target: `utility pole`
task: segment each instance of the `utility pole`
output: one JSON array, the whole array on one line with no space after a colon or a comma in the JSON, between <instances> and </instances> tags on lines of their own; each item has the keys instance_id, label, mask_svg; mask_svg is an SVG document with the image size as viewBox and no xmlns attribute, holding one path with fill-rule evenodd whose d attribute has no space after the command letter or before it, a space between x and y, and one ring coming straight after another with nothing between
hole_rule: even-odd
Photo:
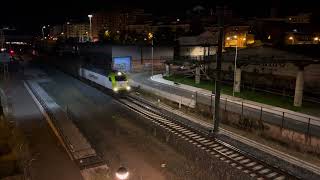
<instances>
[{"instance_id":1,"label":"utility pole","mask_svg":"<svg viewBox=\"0 0 320 180\"><path fill-rule=\"evenodd\" d=\"M215 89L215 99L214 118L214 126L213 133L218 133L219 129L220 119L220 101L221 81L221 68L223 41L223 32L224 28L223 25L223 21L224 11L223 13L224 8L220 6L217 8L218 18L219 33L218 42L217 58L216 63L216 70Z\"/></svg>"},{"instance_id":2,"label":"utility pole","mask_svg":"<svg viewBox=\"0 0 320 180\"><path fill-rule=\"evenodd\" d=\"M236 77L237 63L238 49L238 45L237 47L238 42L238 38L236 44L235 49L236 47L235 55L234 64L235 62L234 69L234 75L233 90L233 96L235 96L235 91Z\"/></svg>"},{"instance_id":3,"label":"utility pole","mask_svg":"<svg viewBox=\"0 0 320 180\"><path fill-rule=\"evenodd\" d=\"M46 26L43 26L41 30L42 30L42 37L44 40L45 36L44 30L46 27Z\"/></svg>"},{"instance_id":4,"label":"utility pole","mask_svg":"<svg viewBox=\"0 0 320 180\"><path fill-rule=\"evenodd\" d=\"M93 15L91 14L88 15L89 20L89 24L90 38L90 42L92 42L92 38L93 40L92 35L92 19Z\"/></svg>"},{"instance_id":5,"label":"utility pole","mask_svg":"<svg viewBox=\"0 0 320 180\"><path fill-rule=\"evenodd\" d=\"M154 42L152 37L152 77L154 74Z\"/></svg>"}]
</instances>

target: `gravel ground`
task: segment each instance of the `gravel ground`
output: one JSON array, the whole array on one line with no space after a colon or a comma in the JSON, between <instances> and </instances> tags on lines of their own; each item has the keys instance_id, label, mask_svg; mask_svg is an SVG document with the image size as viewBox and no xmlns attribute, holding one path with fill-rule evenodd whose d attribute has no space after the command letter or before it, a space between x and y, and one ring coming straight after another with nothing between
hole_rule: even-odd
<instances>
[{"instance_id":1,"label":"gravel ground","mask_svg":"<svg viewBox=\"0 0 320 180\"><path fill-rule=\"evenodd\" d=\"M229 137L224 135L220 135L219 138L225 142L230 144L238 148L243 150L248 153L251 154L259 159L263 160L263 161L278 167L280 167L284 169L294 175L303 178L301 179L306 179L310 180L313 179L315 180L320 179L320 176L301 168L286 162L281 159L278 158L269 154L263 152L255 148L242 143Z\"/></svg>"},{"instance_id":2,"label":"gravel ground","mask_svg":"<svg viewBox=\"0 0 320 180\"><path fill-rule=\"evenodd\" d=\"M296 166L276 157L269 154L263 152L253 147L249 146L227 136L220 134L219 139L236 147L272 165L280 167L303 179L320 179L320 176L316 174ZM241 134L245 136L250 139L254 139L254 140L263 144L268 145L281 151L286 150L285 152L291 155L308 161L315 164L319 164L319 158L316 156L309 155L294 151L294 150L287 147L282 146L279 148L280 145L275 143L276 142L269 141L265 139L261 140L261 137L258 137L252 133L240 130L223 125L223 129L227 127L227 129L236 133ZM202 121L208 122L213 120L204 117L193 112L190 112L189 109L182 110L190 116ZM152 101L158 100L154 96L147 93L142 93L144 97ZM168 104L172 106L177 106L170 103L165 102L167 101L162 101L162 103ZM313 160L309 160L312 158L313 156Z\"/></svg>"}]
</instances>

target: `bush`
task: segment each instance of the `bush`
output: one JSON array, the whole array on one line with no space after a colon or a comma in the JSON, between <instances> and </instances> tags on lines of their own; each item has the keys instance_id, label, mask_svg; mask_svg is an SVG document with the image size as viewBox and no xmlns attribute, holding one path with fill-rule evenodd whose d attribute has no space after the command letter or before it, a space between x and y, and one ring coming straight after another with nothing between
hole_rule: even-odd
<instances>
[{"instance_id":1,"label":"bush","mask_svg":"<svg viewBox=\"0 0 320 180\"><path fill-rule=\"evenodd\" d=\"M9 124L7 120L2 116L0 118L0 178L7 177L5 176L10 176L22 173L25 165L24 165L27 160L29 156L29 152L27 144L25 139L23 135L17 128L13 126L9 126Z\"/></svg>"}]
</instances>

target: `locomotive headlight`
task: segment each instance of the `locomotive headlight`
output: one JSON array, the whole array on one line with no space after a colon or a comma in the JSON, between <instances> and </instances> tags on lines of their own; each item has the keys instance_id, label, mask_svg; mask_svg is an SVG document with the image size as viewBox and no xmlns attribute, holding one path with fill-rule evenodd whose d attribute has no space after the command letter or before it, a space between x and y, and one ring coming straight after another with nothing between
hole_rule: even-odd
<instances>
[{"instance_id":1,"label":"locomotive headlight","mask_svg":"<svg viewBox=\"0 0 320 180\"><path fill-rule=\"evenodd\" d=\"M123 74L120 72L118 72L117 75L120 76Z\"/></svg>"},{"instance_id":2,"label":"locomotive headlight","mask_svg":"<svg viewBox=\"0 0 320 180\"><path fill-rule=\"evenodd\" d=\"M131 89L130 85L129 87L128 85L126 88L127 91L130 91Z\"/></svg>"},{"instance_id":3,"label":"locomotive headlight","mask_svg":"<svg viewBox=\"0 0 320 180\"><path fill-rule=\"evenodd\" d=\"M118 92L119 88L118 90L118 87L115 87L113 88L114 92Z\"/></svg>"}]
</instances>

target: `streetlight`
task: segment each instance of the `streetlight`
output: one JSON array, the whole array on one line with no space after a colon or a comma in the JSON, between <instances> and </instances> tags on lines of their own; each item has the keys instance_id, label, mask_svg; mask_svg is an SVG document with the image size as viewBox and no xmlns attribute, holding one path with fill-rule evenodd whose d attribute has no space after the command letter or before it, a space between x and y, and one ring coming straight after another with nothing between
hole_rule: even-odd
<instances>
[{"instance_id":1,"label":"streetlight","mask_svg":"<svg viewBox=\"0 0 320 180\"><path fill-rule=\"evenodd\" d=\"M234 35L233 37L236 41L235 49L236 47L235 55L234 64L235 62L234 69L234 76L233 91L233 96L235 96L235 92L236 76L237 63L238 49L238 41L239 39L237 35ZM246 40L245 36L244 38L242 38L243 41L247 41ZM230 40L230 37L227 37L227 40Z\"/></svg>"},{"instance_id":2,"label":"streetlight","mask_svg":"<svg viewBox=\"0 0 320 180\"><path fill-rule=\"evenodd\" d=\"M153 35L150 31L148 34L148 38L149 40L153 39Z\"/></svg>"},{"instance_id":3,"label":"streetlight","mask_svg":"<svg viewBox=\"0 0 320 180\"><path fill-rule=\"evenodd\" d=\"M46 27L47 26L43 26L42 29L42 33L43 39L45 35L44 34L44 30Z\"/></svg>"},{"instance_id":4,"label":"streetlight","mask_svg":"<svg viewBox=\"0 0 320 180\"><path fill-rule=\"evenodd\" d=\"M128 170L124 167L120 167L117 171L115 175L116 175L116 177L120 180L124 180L128 179L129 175L129 174Z\"/></svg>"},{"instance_id":5,"label":"streetlight","mask_svg":"<svg viewBox=\"0 0 320 180\"><path fill-rule=\"evenodd\" d=\"M92 41L92 19L93 15L89 14L88 16L90 25L90 41Z\"/></svg>"},{"instance_id":6,"label":"streetlight","mask_svg":"<svg viewBox=\"0 0 320 180\"><path fill-rule=\"evenodd\" d=\"M234 35L232 38L233 39L237 40L236 41L235 48L236 49L235 53L235 57L234 62L235 63L234 70L234 76L233 91L233 96L235 95L235 91L236 75L237 62L238 50L238 41L239 39L237 35ZM242 37L244 38L240 38L240 40L245 41L246 41L246 37ZM230 38L232 37L226 37L227 42L228 41L232 39Z\"/></svg>"},{"instance_id":7,"label":"streetlight","mask_svg":"<svg viewBox=\"0 0 320 180\"><path fill-rule=\"evenodd\" d=\"M287 39L291 40L293 46L294 42L294 38L295 37L291 36Z\"/></svg>"},{"instance_id":8,"label":"streetlight","mask_svg":"<svg viewBox=\"0 0 320 180\"><path fill-rule=\"evenodd\" d=\"M148 39L151 40L152 48L152 53L151 51L152 55L152 77L154 73L154 46L153 35L150 31L148 34Z\"/></svg>"},{"instance_id":9,"label":"streetlight","mask_svg":"<svg viewBox=\"0 0 320 180\"><path fill-rule=\"evenodd\" d=\"M235 52L234 65L235 63L234 68L234 75L233 90L233 96L235 96L235 92L236 76L237 63L238 49L238 37L239 36L235 35L233 37L232 35L232 39L236 40L235 48ZM231 37L228 37L226 39L227 41L231 40ZM244 41L246 41L246 38L241 39Z\"/></svg>"},{"instance_id":10,"label":"streetlight","mask_svg":"<svg viewBox=\"0 0 320 180\"><path fill-rule=\"evenodd\" d=\"M233 91L233 96L235 96L235 91L236 77L236 73L237 63L238 49L238 45L237 47L238 41L236 34L235 36L233 36L236 41L236 44L235 49L236 47L235 55L234 64L235 62L234 69L234 76Z\"/></svg>"}]
</instances>

